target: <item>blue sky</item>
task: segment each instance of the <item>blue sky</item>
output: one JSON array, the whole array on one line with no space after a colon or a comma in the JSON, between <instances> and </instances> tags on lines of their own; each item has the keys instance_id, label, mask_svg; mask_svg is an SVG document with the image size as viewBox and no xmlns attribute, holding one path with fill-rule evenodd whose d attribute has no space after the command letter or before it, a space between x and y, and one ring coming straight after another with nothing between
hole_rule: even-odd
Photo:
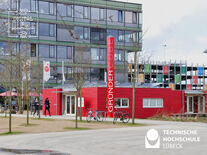
<instances>
[{"instance_id":1,"label":"blue sky","mask_svg":"<svg viewBox=\"0 0 207 155\"><path fill-rule=\"evenodd\" d=\"M189 64L193 63L195 65L199 64L200 65L204 64L207 65L207 54L203 54L203 52L207 47L207 0L127 0L130 2L134 2L143 4L143 31L147 31L143 39L143 51L151 56L150 60L155 61L175 61L179 62L181 61L185 61ZM168 45L164 48L163 45ZM121 1L127 1L123 0Z\"/></svg>"}]
</instances>

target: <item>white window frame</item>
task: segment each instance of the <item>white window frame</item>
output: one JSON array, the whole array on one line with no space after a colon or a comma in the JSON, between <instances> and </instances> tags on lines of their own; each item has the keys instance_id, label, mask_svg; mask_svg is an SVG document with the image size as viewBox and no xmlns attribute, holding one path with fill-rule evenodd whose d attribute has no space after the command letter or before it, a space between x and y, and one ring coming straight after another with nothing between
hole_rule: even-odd
<instances>
[{"instance_id":1,"label":"white window frame","mask_svg":"<svg viewBox=\"0 0 207 155\"><path fill-rule=\"evenodd\" d=\"M164 108L164 105L163 98L143 98L143 108ZM156 101L156 105L155 106L151 106L150 103L153 99L154 100ZM161 100L162 102L162 106L158 105L158 100ZM144 103L147 99L147 105L144 105Z\"/></svg>"},{"instance_id":2,"label":"white window frame","mask_svg":"<svg viewBox=\"0 0 207 155\"><path fill-rule=\"evenodd\" d=\"M120 99L120 107L117 107L115 104L115 108L129 108L129 99L127 98L114 98L116 99ZM128 106L122 106L122 103L123 99L127 99L128 103Z\"/></svg>"}]
</instances>

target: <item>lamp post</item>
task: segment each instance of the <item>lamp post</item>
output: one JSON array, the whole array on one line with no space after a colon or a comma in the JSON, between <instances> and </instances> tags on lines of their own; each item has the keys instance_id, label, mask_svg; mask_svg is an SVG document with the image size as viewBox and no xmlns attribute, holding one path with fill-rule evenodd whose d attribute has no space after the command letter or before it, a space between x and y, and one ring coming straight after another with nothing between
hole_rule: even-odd
<instances>
[{"instance_id":1,"label":"lamp post","mask_svg":"<svg viewBox=\"0 0 207 155\"><path fill-rule=\"evenodd\" d=\"M207 53L207 49L203 51L203 53Z\"/></svg>"}]
</instances>

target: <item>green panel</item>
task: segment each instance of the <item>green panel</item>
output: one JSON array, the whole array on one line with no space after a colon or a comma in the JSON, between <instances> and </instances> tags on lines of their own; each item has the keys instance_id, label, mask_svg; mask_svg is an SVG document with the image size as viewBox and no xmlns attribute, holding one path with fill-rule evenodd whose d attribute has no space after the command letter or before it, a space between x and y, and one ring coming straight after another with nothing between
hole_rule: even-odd
<instances>
[{"instance_id":1,"label":"green panel","mask_svg":"<svg viewBox=\"0 0 207 155\"><path fill-rule=\"evenodd\" d=\"M42 18L38 18L38 19L34 17L32 17L33 21L46 22L48 23L59 24L74 26L74 25L79 26L84 26L100 28L116 29L123 30L135 31L139 32L137 31L142 31L142 29L140 28L127 27L114 25L98 24L88 23L80 22L76 22L64 20L65 21L61 20L57 20ZM0 12L0 17L4 18L8 18L8 15L6 14L1 14ZM9 17L18 17L16 16L12 16L12 15Z\"/></svg>"},{"instance_id":2,"label":"green panel","mask_svg":"<svg viewBox=\"0 0 207 155\"><path fill-rule=\"evenodd\" d=\"M175 75L175 83L180 83L181 81L181 76L179 75Z\"/></svg>"},{"instance_id":3,"label":"green panel","mask_svg":"<svg viewBox=\"0 0 207 155\"><path fill-rule=\"evenodd\" d=\"M119 2L117 1L118 2L113 1L101 0L55 0L58 2L69 4L73 4L82 5L98 7L108 8L115 9L123 9L131 11L142 11L142 5L140 4L132 3L134 4L130 3Z\"/></svg>"},{"instance_id":4,"label":"green panel","mask_svg":"<svg viewBox=\"0 0 207 155\"><path fill-rule=\"evenodd\" d=\"M80 43L66 42L56 41L58 42L54 41L46 40L28 39L20 39L16 38L4 37L0 37L0 40L3 41L21 42L28 43L45 44L56 45L69 46L86 47L92 47L103 48L107 48L107 46L105 45L94 44L86 43ZM135 47L125 46L115 46L116 49L120 49L132 51L136 50L133 48ZM136 49L137 51L141 51L141 47L137 47Z\"/></svg>"},{"instance_id":5,"label":"green panel","mask_svg":"<svg viewBox=\"0 0 207 155\"><path fill-rule=\"evenodd\" d=\"M151 68L150 70L150 66L151 65L147 64L145 66L145 74L150 74Z\"/></svg>"},{"instance_id":6,"label":"green panel","mask_svg":"<svg viewBox=\"0 0 207 155\"><path fill-rule=\"evenodd\" d=\"M187 72L187 67L182 66L181 69L181 74L186 74Z\"/></svg>"},{"instance_id":7,"label":"green panel","mask_svg":"<svg viewBox=\"0 0 207 155\"><path fill-rule=\"evenodd\" d=\"M163 75L162 74L158 74L157 77L157 83L162 83L163 81Z\"/></svg>"}]
</instances>

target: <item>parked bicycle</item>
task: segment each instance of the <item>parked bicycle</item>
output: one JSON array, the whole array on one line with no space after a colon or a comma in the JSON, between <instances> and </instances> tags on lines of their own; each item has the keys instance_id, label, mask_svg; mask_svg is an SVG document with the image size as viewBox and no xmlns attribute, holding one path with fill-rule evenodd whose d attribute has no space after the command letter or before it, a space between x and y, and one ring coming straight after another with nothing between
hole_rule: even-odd
<instances>
[{"instance_id":1,"label":"parked bicycle","mask_svg":"<svg viewBox=\"0 0 207 155\"><path fill-rule=\"evenodd\" d=\"M124 123L128 123L130 119L130 117L129 113L128 113L125 111L121 111L115 110L113 118L113 123L114 125L117 121L119 117L121 122L122 121Z\"/></svg>"},{"instance_id":2,"label":"parked bicycle","mask_svg":"<svg viewBox=\"0 0 207 155\"><path fill-rule=\"evenodd\" d=\"M103 112L101 111L97 111L99 110L94 111L91 109L90 108L87 116L87 121L89 122L93 119L100 122L101 121L103 121L104 117L103 116Z\"/></svg>"}]
</instances>

